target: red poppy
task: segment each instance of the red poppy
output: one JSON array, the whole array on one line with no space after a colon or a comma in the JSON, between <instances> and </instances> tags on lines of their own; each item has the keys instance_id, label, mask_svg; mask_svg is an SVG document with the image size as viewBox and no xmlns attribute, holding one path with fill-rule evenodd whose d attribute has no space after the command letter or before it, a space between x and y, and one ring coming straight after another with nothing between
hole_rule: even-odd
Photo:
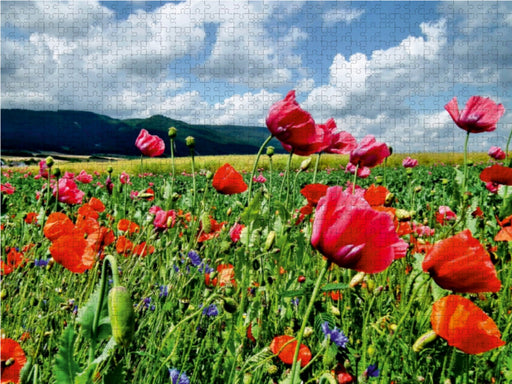
<instances>
[{"instance_id":1,"label":"red poppy","mask_svg":"<svg viewBox=\"0 0 512 384\"><path fill-rule=\"evenodd\" d=\"M230 164L226 163L218 169L213 177L212 186L220 193L229 195L241 193L247 190L248 186L244 181L242 175L235 170Z\"/></svg>"},{"instance_id":2,"label":"red poppy","mask_svg":"<svg viewBox=\"0 0 512 384\"><path fill-rule=\"evenodd\" d=\"M82 273L87 270L92 268L95 262L96 252L93 245L85 239L85 233L76 227L72 232L61 236L54 241L52 243L49 250L54 260L72 272L77 273Z\"/></svg>"},{"instance_id":3,"label":"red poppy","mask_svg":"<svg viewBox=\"0 0 512 384\"><path fill-rule=\"evenodd\" d=\"M147 256L149 254L153 254L155 250L155 247L151 245L146 244L146 242L141 242L143 243L134 246L133 249L133 254L143 257Z\"/></svg>"},{"instance_id":4,"label":"red poppy","mask_svg":"<svg viewBox=\"0 0 512 384\"><path fill-rule=\"evenodd\" d=\"M18 252L14 247L9 249L6 259L7 262L1 261L0 266L0 275L7 275L11 273L16 269L24 265L27 260L22 252Z\"/></svg>"},{"instance_id":5,"label":"red poppy","mask_svg":"<svg viewBox=\"0 0 512 384\"><path fill-rule=\"evenodd\" d=\"M16 188L9 183L4 183L6 184L0 184L0 192L3 193L10 195L14 193L16 189Z\"/></svg>"},{"instance_id":6,"label":"red poppy","mask_svg":"<svg viewBox=\"0 0 512 384\"><path fill-rule=\"evenodd\" d=\"M386 213L377 211L371 208L367 202L363 199L343 191L341 187L336 186L328 188L326 196L319 200L313 226L311 244L332 262L342 267L368 273L374 273L382 271L388 267L396 257L402 257L404 242L398 237L391 217Z\"/></svg>"},{"instance_id":7,"label":"red poppy","mask_svg":"<svg viewBox=\"0 0 512 384\"><path fill-rule=\"evenodd\" d=\"M496 241L512 241L512 215L511 215L501 221L498 219L497 220L501 228L499 232L496 235L494 239Z\"/></svg>"},{"instance_id":8,"label":"red poppy","mask_svg":"<svg viewBox=\"0 0 512 384\"><path fill-rule=\"evenodd\" d=\"M212 279L211 274L205 274L205 284L209 286L217 286L217 284L222 287L223 286L236 286L236 280L234 279L235 275L234 266L231 264L221 264L217 266L217 272Z\"/></svg>"},{"instance_id":9,"label":"red poppy","mask_svg":"<svg viewBox=\"0 0 512 384\"><path fill-rule=\"evenodd\" d=\"M135 142L135 144L142 154L147 156L154 157L161 155L165 149L165 144L163 140L159 137L155 135L150 135L146 129L142 129L139 134Z\"/></svg>"},{"instance_id":10,"label":"red poppy","mask_svg":"<svg viewBox=\"0 0 512 384\"><path fill-rule=\"evenodd\" d=\"M480 174L480 179L484 182L492 182L490 183L512 186L512 168L496 164L492 166L484 169Z\"/></svg>"},{"instance_id":11,"label":"red poppy","mask_svg":"<svg viewBox=\"0 0 512 384\"><path fill-rule=\"evenodd\" d=\"M322 184L307 184L300 192L307 200L309 205L315 207L320 199L327 193L329 186Z\"/></svg>"},{"instance_id":12,"label":"red poppy","mask_svg":"<svg viewBox=\"0 0 512 384\"><path fill-rule=\"evenodd\" d=\"M468 299L455 295L450 295L440 299L433 304L431 319L432 327L435 333L447 341L449 345L453 346L468 354L479 354L507 344L501 338L500 332L493 320L482 311L481 309Z\"/></svg>"},{"instance_id":13,"label":"red poppy","mask_svg":"<svg viewBox=\"0 0 512 384\"><path fill-rule=\"evenodd\" d=\"M236 223L230 228L229 233L231 239L233 243L237 243L240 239L240 238L242 231L245 227L245 225L244 224Z\"/></svg>"},{"instance_id":14,"label":"red poppy","mask_svg":"<svg viewBox=\"0 0 512 384\"><path fill-rule=\"evenodd\" d=\"M377 142L373 135L366 135L361 141L355 149L350 152L350 162L354 165L359 165L359 167L367 167L372 168L382 163L384 159L391 155L388 146L384 143Z\"/></svg>"},{"instance_id":15,"label":"red poppy","mask_svg":"<svg viewBox=\"0 0 512 384\"><path fill-rule=\"evenodd\" d=\"M127 231L131 234L132 233L139 232L141 227L137 224L127 219L120 219L118 223L117 228L119 231Z\"/></svg>"},{"instance_id":16,"label":"red poppy","mask_svg":"<svg viewBox=\"0 0 512 384\"><path fill-rule=\"evenodd\" d=\"M448 112L458 127L470 133L475 133L490 132L495 130L498 121L504 113L505 109L502 104L497 104L493 101L491 99L478 96L472 96L467 102L464 110L460 111L459 110L456 96L444 107Z\"/></svg>"},{"instance_id":17,"label":"red poppy","mask_svg":"<svg viewBox=\"0 0 512 384\"><path fill-rule=\"evenodd\" d=\"M375 186L373 183L364 193L364 198L372 207L385 205L386 201L386 198L390 193L385 186Z\"/></svg>"},{"instance_id":18,"label":"red poppy","mask_svg":"<svg viewBox=\"0 0 512 384\"><path fill-rule=\"evenodd\" d=\"M43 229L44 235L51 241L55 240L64 234L71 233L74 227L73 223L64 213L58 212L54 212L49 215Z\"/></svg>"},{"instance_id":19,"label":"red poppy","mask_svg":"<svg viewBox=\"0 0 512 384\"><path fill-rule=\"evenodd\" d=\"M24 351L16 341L9 338L2 338L0 342L1 368L2 366L1 379L1 383L19 383L21 370L27 361Z\"/></svg>"},{"instance_id":20,"label":"red poppy","mask_svg":"<svg viewBox=\"0 0 512 384\"><path fill-rule=\"evenodd\" d=\"M38 214L35 212L30 212L28 213L27 213L24 219L25 223L30 224L35 223L33 224L37 224L37 218Z\"/></svg>"},{"instance_id":21,"label":"red poppy","mask_svg":"<svg viewBox=\"0 0 512 384\"><path fill-rule=\"evenodd\" d=\"M293 359L297 343L294 337L286 335L277 336L271 341L270 348L273 354L277 355L282 362L289 365L293 364ZM310 350L305 344L301 344L299 348L299 352L297 360L300 361L301 368L305 366L311 361L312 355Z\"/></svg>"},{"instance_id":22,"label":"red poppy","mask_svg":"<svg viewBox=\"0 0 512 384\"><path fill-rule=\"evenodd\" d=\"M441 206L438 208L438 212L436 212L436 221L442 225L446 225L448 221L453 221L457 219L457 217L455 213L447 206Z\"/></svg>"},{"instance_id":23,"label":"red poppy","mask_svg":"<svg viewBox=\"0 0 512 384\"><path fill-rule=\"evenodd\" d=\"M505 153L501 148L496 146L492 146L488 151L488 155L492 158L496 160L502 160L506 158L506 154Z\"/></svg>"},{"instance_id":24,"label":"red poppy","mask_svg":"<svg viewBox=\"0 0 512 384\"><path fill-rule=\"evenodd\" d=\"M323 151L327 153L344 154L348 154L357 147L357 142L355 138L349 133L344 131L340 131L332 134L330 143L328 147Z\"/></svg>"},{"instance_id":25,"label":"red poppy","mask_svg":"<svg viewBox=\"0 0 512 384\"><path fill-rule=\"evenodd\" d=\"M310 141L306 142L300 142L297 137L294 145L282 142L281 143L284 149L289 152L294 151L294 154L301 156L308 156L315 153L318 153L324 150L331 144L332 140L332 134L336 129L336 125L335 120L331 118L324 124L315 124L315 128L314 135Z\"/></svg>"},{"instance_id":26,"label":"red poppy","mask_svg":"<svg viewBox=\"0 0 512 384\"><path fill-rule=\"evenodd\" d=\"M118 254L122 254L126 256L132 252L133 250L134 245L133 244L129 239L124 236L120 236L117 240L116 245L116 251Z\"/></svg>"},{"instance_id":27,"label":"red poppy","mask_svg":"<svg viewBox=\"0 0 512 384\"><path fill-rule=\"evenodd\" d=\"M489 254L478 240L473 237L469 229L466 229L456 235L435 243L426 255L422 264L423 270L431 275L435 282L443 288L457 292L499 292L502 283L498 280L496 271Z\"/></svg>"},{"instance_id":28,"label":"red poppy","mask_svg":"<svg viewBox=\"0 0 512 384\"><path fill-rule=\"evenodd\" d=\"M226 222L218 222L214 219L210 217L209 216L210 223L209 228L205 228L201 222L201 227L199 232L199 236L197 240L200 243L210 239L218 237Z\"/></svg>"},{"instance_id":29,"label":"red poppy","mask_svg":"<svg viewBox=\"0 0 512 384\"><path fill-rule=\"evenodd\" d=\"M347 372L346 368L342 364L338 364L335 370L331 371L334 375L336 379L338 384L346 384L353 383L355 379L352 375Z\"/></svg>"}]
</instances>

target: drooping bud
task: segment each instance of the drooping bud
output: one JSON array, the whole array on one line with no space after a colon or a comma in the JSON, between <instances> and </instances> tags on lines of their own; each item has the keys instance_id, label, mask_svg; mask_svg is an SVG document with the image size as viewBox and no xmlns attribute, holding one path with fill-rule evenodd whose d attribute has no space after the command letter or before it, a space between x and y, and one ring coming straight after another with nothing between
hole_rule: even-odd
<instances>
[{"instance_id":1,"label":"drooping bud","mask_svg":"<svg viewBox=\"0 0 512 384\"><path fill-rule=\"evenodd\" d=\"M209 213L203 212L200 217L201 222L203 231L205 233L210 233L212 229L211 221L208 214Z\"/></svg>"},{"instance_id":2,"label":"drooping bud","mask_svg":"<svg viewBox=\"0 0 512 384\"><path fill-rule=\"evenodd\" d=\"M426 345L433 341L437 338L437 335L432 329L419 337L414 344L412 348L414 352L419 352L424 349Z\"/></svg>"},{"instance_id":3,"label":"drooping bud","mask_svg":"<svg viewBox=\"0 0 512 384\"><path fill-rule=\"evenodd\" d=\"M358 285L362 282L365 276L365 273L363 272L359 272L355 275L354 275L349 284L350 287L353 288Z\"/></svg>"},{"instance_id":4,"label":"drooping bud","mask_svg":"<svg viewBox=\"0 0 512 384\"><path fill-rule=\"evenodd\" d=\"M224 302L223 303L223 307L226 312L231 313L235 313L238 307L238 305L236 301L234 299L230 298L223 298Z\"/></svg>"},{"instance_id":5,"label":"drooping bud","mask_svg":"<svg viewBox=\"0 0 512 384\"><path fill-rule=\"evenodd\" d=\"M177 129L174 127L170 127L168 130L168 137L172 139L174 139L177 135Z\"/></svg>"},{"instance_id":6,"label":"drooping bud","mask_svg":"<svg viewBox=\"0 0 512 384\"><path fill-rule=\"evenodd\" d=\"M111 289L108 296L108 311L111 323L113 336L116 343L126 348L128 348L133 338L135 325L135 315L130 295L126 288L121 286L116 286Z\"/></svg>"},{"instance_id":7,"label":"drooping bud","mask_svg":"<svg viewBox=\"0 0 512 384\"><path fill-rule=\"evenodd\" d=\"M185 143L187 147L191 149L195 148L195 138L193 136L189 136L185 139Z\"/></svg>"}]
</instances>

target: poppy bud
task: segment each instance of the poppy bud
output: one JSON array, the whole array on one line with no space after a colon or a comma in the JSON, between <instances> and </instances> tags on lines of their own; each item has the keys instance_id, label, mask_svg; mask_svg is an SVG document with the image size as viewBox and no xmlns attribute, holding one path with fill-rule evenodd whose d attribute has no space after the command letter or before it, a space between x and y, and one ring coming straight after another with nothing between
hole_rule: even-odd
<instances>
[{"instance_id":1,"label":"poppy bud","mask_svg":"<svg viewBox=\"0 0 512 384\"><path fill-rule=\"evenodd\" d=\"M267 373L271 375L273 375L278 372L278 367L276 365L272 364L267 367Z\"/></svg>"},{"instance_id":2,"label":"poppy bud","mask_svg":"<svg viewBox=\"0 0 512 384\"><path fill-rule=\"evenodd\" d=\"M113 171L113 167L111 166L110 166L108 168L107 166L107 171L110 175Z\"/></svg>"},{"instance_id":3,"label":"poppy bud","mask_svg":"<svg viewBox=\"0 0 512 384\"><path fill-rule=\"evenodd\" d=\"M305 327L304 330L303 337L305 338L309 338L314 332L313 328L309 326Z\"/></svg>"},{"instance_id":4,"label":"poppy bud","mask_svg":"<svg viewBox=\"0 0 512 384\"><path fill-rule=\"evenodd\" d=\"M3 288L0 292L0 299L3 300L8 296L7 291L4 289Z\"/></svg>"},{"instance_id":5,"label":"poppy bud","mask_svg":"<svg viewBox=\"0 0 512 384\"><path fill-rule=\"evenodd\" d=\"M232 208L231 207L229 208L228 209L226 213L227 216L230 216L232 213Z\"/></svg>"},{"instance_id":6,"label":"poppy bud","mask_svg":"<svg viewBox=\"0 0 512 384\"><path fill-rule=\"evenodd\" d=\"M411 176L413 172L412 168L406 168L406 174L407 176Z\"/></svg>"},{"instance_id":7,"label":"poppy bud","mask_svg":"<svg viewBox=\"0 0 512 384\"><path fill-rule=\"evenodd\" d=\"M270 157L272 157L274 155L275 149L273 146L268 146L266 151L266 155Z\"/></svg>"},{"instance_id":8,"label":"poppy bud","mask_svg":"<svg viewBox=\"0 0 512 384\"><path fill-rule=\"evenodd\" d=\"M189 136L185 139L185 143L187 147L191 149L195 148L195 138L193 136Z\"/></svg>"},{"instance_id":9,"label":"poppy bud","mask_svg":"<svg viewBox=\"0 0 512 384\"><path fill-rule=\"evenodd\" d=\"M61 173L61 172L60 168L57 167L53 169L52 174L58 178L60 177Z\"/></svg>"},{"instance_id":10,"label":"poppy bud","mask_svg":"<svg viewBox=\"0 0 512 384\"><path fill-rule=\"evenodd\" d=\"M334 316L340 316L341 314L340 310L336 307L336 306L332 305L331 304L330 311Z\"/></svg>"},{"instance_id":11,"label":"poppy bud","mask_svg":"<svg viewBox=\"0 0 512 384\"><path fill-rule=\"evenodd\" d=\"M414 188L414 192L418 193L419 192L423 189L422 188L421 186L417 186Z\"/></svg>"},{"instance_id":12,"label":"poppy bud","mask_svg":"<svg viewBox=\"0 0 512 384\"><path fill-rule=\"evenodd\" d=\"M202 228L204 233L210 233L212 229L211 222L208 214L207 213L203 213L200 218L201 220Z\"/></svg>"},{"instance_id":13,"label":"poppy bud","mask_svg":"<svg viewBox=\"0 0 512 384\"><path fill-rule=\"evenodd\" d=\"M401 221L407 221L411 219L411 214L409 211L402 209L396 209L395 214L398 220Z\"/></svg>"},{"instance_id":14,"label":"poppy bud","mask_svg":"<svg viewBox=\"0 0 512 384\"><path fill-rule=\"evenodd\" d=\"M207 171L205 175L205 176L207 180L211 180L213 177L213 173L211 171Z\"/></svg>"},{"instance_id":15,"label":"poppy bud","mask_svg":"<svg viewBox=\"0 0 512 384\"><path fill-rule=\"evenodd\" d=\"M311 157L308 158L302 161L300 165L300 169L303 171L307 169L311 163L312 159Z\"/></svg>"},{"instance_id":16,"label":"poppy bud","mask_svg":"<svg viewBox=\"0 0 512 384\"><path fill-rule=\"evenodd\" d=\"M168 131L168 137L172 139L174 139L177 135L177 129L174 127L170 127Z\"/></svg>"},{"instance_id":17,"label":"poppy bud","mask_svg":"<svg viewBox=\"0 0 512 384\"><path fill-rule=\"evenodd\" d=\"M108 311L111 323L113 336L116 343L127 349L130 344L134 333L135 319L135 315L130 295L126 288L121 286L118 286L111 289L108 296Z\"/></svg>"},{"instance_id":18,"label":"poppy bud","mask_svg":"<svg viewBox=\"0 0 512 384\"><path fill-rule=\"evenodd\" d=\"M224 302L223 303L223 307L226 312L231 313L235 313L238 307L237 302L231 298L223 298Z\"/></svg>"},{"instance_id":19,"label":"poppy bud","mask_svg":"<svg viewBox=\"0 0 512 384\"><path fill-rule=\"evenodd\" d=\"M265 242L264 250L267 251L272 247L275 241L276 233L275 231L270 231L267 236L267 238Z\"/></svg>"},{"instance_id":20,"label":"poppy bud","mask_svg":"<svg viewBox=\"0 0 512 384\"><path fill-rule=\"evenodd\" d=\"M45 161L47 166L51 168L54 164L54 160L53 157L49 156L48 156Z\"/></svg>"},{"instance_id":21,"label":"poppy bud","mask_svg":"<svg viewBox=\"0 0 512 384\"><path fill-rule=\"evenodd\" d=\"M351 280L349 284L350 287L353 288L358 285L363 281L365 274L364 272L358 272Z\"/></svg>"},{"instance_id":22,"label":"poppy bud","mask_svg":"<svg viewBox=\"0 0 512 384\"><path fill-rule=\"evenodd\" d=\"M376 184L380 184L379 185L383 183L383 179L384 180L382 176L376 176L375 179Z\"/></svg>"},{"instance_id":23,"label":"poppy bud","mask_svg":"<svg viewBox=\"0 0 512 384\"><path fill-rule=\"evenodd\" d=\"M449 180L445 178L441 179L442 186L443 185L447 185L449 182Z\"/></svg>"},{"instance_id":24,"label":"poppy bud","mask_svg":"<svg viewBox=\"0 0 512 384\"><path fill-rule=\"evenodd\" d=\"M385 198L385 206L387 206L391 205L395 197L396 196L392 193L388 193Z\"/></svg>"},{"instance_id":25,"label":"poppy bud","mask_svg":"<svg viewBox=\"0 0 512 384\"><path fill-rule=\"evenodd\" d=\"M419 352L424 349L425 346L436 339L437 335L432 329L419 337L414 344L412 348L414 352Z\"/></svg>"}]
</instances>

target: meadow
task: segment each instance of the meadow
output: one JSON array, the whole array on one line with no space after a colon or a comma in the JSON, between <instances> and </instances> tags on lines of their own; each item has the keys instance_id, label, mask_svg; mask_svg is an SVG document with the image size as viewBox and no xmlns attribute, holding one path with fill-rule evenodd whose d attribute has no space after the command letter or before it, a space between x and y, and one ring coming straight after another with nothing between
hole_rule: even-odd
<instances>
[{"instance_id":1,"label":"meadow","mask_svg":"<svg viewBox=\"0 0 512 384\"><path fill-rule=\"evenodd\" d=\"M508 383L512 381L512 301L511 226L512 204L510 162L464 153L443 159L427 154L406 160L372 138L373 157L365 158L355 143L349 155L275 155L264 143L258 156L195 158L193 138L186 138L191 157L176 159L147 158L109 163L64 163L48 158L35 168L2 168L1 221L2 261L1 265L2 383L283 383ZM179 132L169 130L170 144Z\"/></svg>"}]
</instances>

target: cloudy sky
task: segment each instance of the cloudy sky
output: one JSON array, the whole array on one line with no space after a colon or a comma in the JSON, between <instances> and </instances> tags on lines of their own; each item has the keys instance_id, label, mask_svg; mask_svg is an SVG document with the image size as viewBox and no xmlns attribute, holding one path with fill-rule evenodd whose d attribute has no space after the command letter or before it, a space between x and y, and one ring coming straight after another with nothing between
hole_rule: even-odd
<instances>
[{"instance_id":1,"label":"cloudy sky","mask_svg":"<svg viewBox=\"0 0 512 384\"><path fill-rule=\"evenodd\" d=\"M504 146L512 125L512 2L493 1L481 2L390 2L195 0L172 2L42 1L1 1L1 108L22 108L42 110L70 109L91 111L119 118L142 117L160 114L189 123L263 125L269 107L292 89L296 89L298 102L320 123L333 116L339 129L348 131L359 139L370 133L402 152L425 151L461 151L464 132L456 127L443 106L456 95L461 109L471 95L487 96L504 105L507 111L495 131L470 138L470 150L486 150L492 145Z\"/></svg>"}]
</instances>

